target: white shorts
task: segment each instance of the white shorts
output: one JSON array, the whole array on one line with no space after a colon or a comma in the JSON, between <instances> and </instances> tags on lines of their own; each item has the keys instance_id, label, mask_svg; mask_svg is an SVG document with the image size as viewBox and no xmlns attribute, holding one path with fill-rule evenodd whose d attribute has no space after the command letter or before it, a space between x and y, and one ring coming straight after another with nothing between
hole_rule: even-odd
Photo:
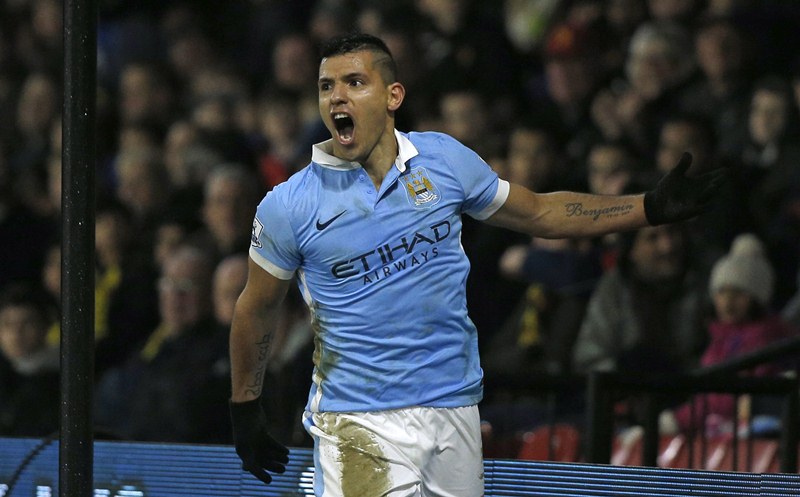
<instances>
[{"instance_id":1,"label":"white shorts","mask_svg":"<svg viewBox=\"0 0 800 497\"><path fill-rule=\"evenodd\" d=\"M319 497L482 497L484 490L482 450L479 415L477 405L457 408L439 408L417 407L386 411L358 413L305 413L303 423L315 441L314 493Z\"/></svg>"}]
</instances>

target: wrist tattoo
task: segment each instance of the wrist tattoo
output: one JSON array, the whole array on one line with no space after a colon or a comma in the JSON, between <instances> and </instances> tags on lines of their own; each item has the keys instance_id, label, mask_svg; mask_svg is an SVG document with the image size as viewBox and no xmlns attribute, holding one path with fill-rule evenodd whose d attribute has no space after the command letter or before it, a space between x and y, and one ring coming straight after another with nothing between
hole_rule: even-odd
<instances>
[{"instance_id":1,"label":"wrist tattoo","mask_svg":"<svg viewBox=\"0 0 800 497\"><path fill-rule=\"evenodd\" d=\"M259 341L254 344L258 347L258 368L254 374L251 382L247 384L247 393L257 396L261 395L266 367L266 360L272 345L273 333L268 333L263 336Z\"/></svg>"},{"instance_id":2,"label":"wrist tattoo","mask_svg":"<svg viewBox=\"0 0 800 497\"><path fill-rule=\"evenodd\" d=\"M614 217L628 214L634 209L634 205L629 203L622 204L599 208L585 208L582 203L578 202L565 204L566 216L569 217L591 217L594 222L601 217Z\"/></svg>"}]
</instances>

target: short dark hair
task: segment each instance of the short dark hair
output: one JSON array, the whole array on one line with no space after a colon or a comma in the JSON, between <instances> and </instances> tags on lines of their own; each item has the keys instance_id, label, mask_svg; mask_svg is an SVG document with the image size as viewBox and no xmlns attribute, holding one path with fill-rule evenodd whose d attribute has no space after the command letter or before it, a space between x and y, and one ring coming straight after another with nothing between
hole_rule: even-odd
<instances>
[{"instance_id":1,"label":"short dark hair","mask_svg":"<svg viewBox=\"0 0 800 497\"><path fill-rule=\"evenodd\" d=\"M791 102L792 96L792 88L790 82L786 77L776 74L768 74L756 80L753 85L752 93L759 91L764 91L780 95L783 98L788 102Z\"/></svg>"},{"instance_id":2,"label":"short dark hair","mask_svg":"<svg viewBox=\"0 0 800 497\"><path fill-rule=\"evenodd\" d=\"M24 282L12 282L0 290L0 312L12 307L26 307L34 310L37 316L41 321L42 325L47 326L57 317L57 304L53 298L40 286Z\"/></svg>"},{"instance_id":3,"label":"short dark hair","mask_svg":"<svg viewBox=\"0 0 800 497\"><path fill-rule=\"evenodd\" d=\"M363 51L371 51L377 55L374 62L378 67L385 82L392 83L397 81L397 67L392 54L385 42L376 36L364 33L352 33L334 37L323 44L320 51L320 60L334 56Z\"/></svg>"},{"instance_id":4,"label":"short dark hair","mask_svg":"<svg viewBox=\"0 0 800 497\"><path fill-rule=\"evenodd\" d=\"M700 137L707 152L713 153L716 148L718 140L717 134L712 121L708 118L700 114L691 112L678 112L667 117L662 124L662 128L667 125L671 124L686 125L690 126L694 131L696 135Z\"/></svg>"}]
</instances>

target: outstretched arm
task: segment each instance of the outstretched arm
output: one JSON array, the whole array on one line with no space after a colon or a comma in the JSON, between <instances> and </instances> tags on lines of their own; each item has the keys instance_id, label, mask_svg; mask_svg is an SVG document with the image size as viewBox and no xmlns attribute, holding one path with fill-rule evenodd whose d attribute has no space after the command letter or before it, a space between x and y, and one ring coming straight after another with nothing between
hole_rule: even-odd
<instances>
[{"instance_id":1,"label":"outstretched arm","mask_svg":"<svg viewBox=\"0 0 800 497\"><path fill-rule=\"evenodd\" d=\"M591 237L613 232L637 229L645 226L676 222L691 218L702 212L710 202L727 175L725 170L719 169L694 177L685 176L693 157L685 152L676 167L662 178L653 190L636 195L618 196L607 196L563 191L543 194L536 193L512 183L506 203L487 220L491 224L545 238Z\"/></svg>"},{"instance_id":2,"label":"outstretched arm","mask_svg":"<svg viewBox=\"0 0 800 497\"><path fill-rule=\"evenodd\" d=\"M564 191L544 194L538 194L518 185L512 184L505 204L492 216L488 219L488 223L543 238L593 237L611 232L636 229L647 225L643 202L643 194L627 196L605 196Z\"/></svg>"}]
</instances>

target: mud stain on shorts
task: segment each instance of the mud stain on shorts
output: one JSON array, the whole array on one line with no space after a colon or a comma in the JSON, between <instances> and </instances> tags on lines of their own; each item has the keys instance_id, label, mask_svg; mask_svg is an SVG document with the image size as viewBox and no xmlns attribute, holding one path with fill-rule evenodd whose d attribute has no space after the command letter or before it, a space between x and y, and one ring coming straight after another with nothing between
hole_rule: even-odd
<instances>
[{"instance_id":1,"label":"mud stain on shorts","mask_svg":"<svg viewBox=\"0 0 800 497\"><path fill-rule=\"evenodd\" d=\"M389 464L373 434L365 428L347 419L341 418L335 424L335 428L331 434L335 435L338 439L339 461L342 469L341 482L344 497L377 497L385 495L391 489L391 482L389 472Z\"/></svg>"}]
</instances>

